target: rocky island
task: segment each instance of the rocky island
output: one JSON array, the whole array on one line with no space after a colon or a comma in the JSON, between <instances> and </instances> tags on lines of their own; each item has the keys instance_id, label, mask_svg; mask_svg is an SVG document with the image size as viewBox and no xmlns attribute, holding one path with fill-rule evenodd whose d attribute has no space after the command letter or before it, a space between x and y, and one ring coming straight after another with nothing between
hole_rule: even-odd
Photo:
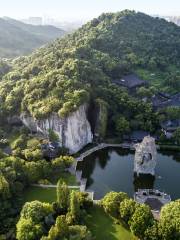
<instances>
[{"instance_id":1,"label":"rocky island","mask_svg":"<svg viewBox=\"0 0 180 240\"><path fill-rule=\"evenodd\" d=\"M134 172L138 174L136 175L143 174L148 174L155 175L155 168L157 160L157 152L155 143L155 139L149 136L145 136L142 142L142 143L134 145L136 150L135 153L134 168Z\"/></svg>"}]
</instances>

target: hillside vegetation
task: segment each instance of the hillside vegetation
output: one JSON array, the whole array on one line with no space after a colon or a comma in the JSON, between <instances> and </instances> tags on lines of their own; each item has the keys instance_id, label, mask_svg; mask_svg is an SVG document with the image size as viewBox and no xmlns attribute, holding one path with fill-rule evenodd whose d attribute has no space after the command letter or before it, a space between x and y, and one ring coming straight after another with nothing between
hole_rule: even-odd
<instances>
[{"instance_id":1,"label":"hillside vegetation","mask_svg":"<svg viewBox=\"0 0 180 240\"><path fill-rule=\"evenodd\" d=\"M18 56L31 53L33 50L65 34L66 33L62 30L52 26L35 26L27 24L25 24L19 21L13 19L7 18L3 18L5 19L0 18L0 57L3 58L9 58Z\"/></svg>"},{"instance_id":2,"label":"hillside vegetation","mask_svg":"<svg viewBox=\"0 0 180 240\"><path fill-rule=\"evenodd\" d=\"M12 63L12 67L11 71L3 76L0 86L1 103L1 112L8 115L24 111L29 113L35 118L39 119L48 117L52 112L56 112L61 116L65 116L76 109L84 102L100 98L109 104L110 125L116 120L120 112L126 119L130 121L130 127L136 126L148 130L152 130L156 120L150 104L143 103L129 95L125 89L118 87L112 83L112 80L119 78L125 74L133 72L142 69L153 73L158 71L163 74L163 78L158 78L160 82L159 89L164 88L170 91L180 91L179 71L177 70L180 64L180 28L173 23L169 23L162 19L154 18L144 14L126 10L115 14L110 13L104 14L88 23L74 33L54 42L48 46L40 49L27 57L22 57Z\"/></svg>"}]
</instances>

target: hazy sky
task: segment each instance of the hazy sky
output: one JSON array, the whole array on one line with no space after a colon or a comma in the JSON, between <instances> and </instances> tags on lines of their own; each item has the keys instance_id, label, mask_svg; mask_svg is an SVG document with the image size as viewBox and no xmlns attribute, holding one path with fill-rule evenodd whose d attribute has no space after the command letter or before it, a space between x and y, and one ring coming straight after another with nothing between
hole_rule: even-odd
<instances>
[{"instance_id":1,"label":"hazy sky","mask_svg":"<svg viewBox=\"0 0 180 240\"><path fill-rule=\"evenodd\" d=\"M99 15L103 12L113 12L122 10L127 9L132 9L140 11L151 14L170 15L180 15L180 0L0 0L0 16L7 16L17 18L25 18L31 16L47 16L55 18L64 19L89 19L93 17L97 17Z\"/></svg>"}]
</instances>

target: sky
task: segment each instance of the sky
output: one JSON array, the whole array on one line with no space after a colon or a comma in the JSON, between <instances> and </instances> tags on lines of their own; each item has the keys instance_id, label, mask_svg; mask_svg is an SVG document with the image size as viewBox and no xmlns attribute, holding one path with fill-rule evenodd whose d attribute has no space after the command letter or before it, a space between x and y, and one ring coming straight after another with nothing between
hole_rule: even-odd
<instances>
[{"instance_id":1,"label":"sky","mask_svg":"<svg viewBox=\"0 0 180 240\"><path fill-rule=\"evenodd\" d=\"M99 15L104 12L115 12L120 11L125 9L129 9L144 12L149 14L170 15L180 15L180 0L0 0L0 17L6 16L18 19L24 18L28 18L30 16L44 16L58 19L63 20L88 20Z\"/></svg>"}]
</instances>

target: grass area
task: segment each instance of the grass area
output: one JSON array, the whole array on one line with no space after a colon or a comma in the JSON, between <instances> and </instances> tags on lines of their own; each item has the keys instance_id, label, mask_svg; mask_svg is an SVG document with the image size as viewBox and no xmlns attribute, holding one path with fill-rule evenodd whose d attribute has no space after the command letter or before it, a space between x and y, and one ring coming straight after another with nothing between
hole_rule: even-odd
<instances>
[{"instance_id":1,"label":"grass area","mask_svg":"<svg viewBox=\"0 0 180 240\"><path fill-rule=\"evenodd\" d=\"M44 188L32 186L30 187L25 190L24 195L23 202L27 202L31 201L38 200L42 202L46 202L51 203L55 201L56 201L56 188Z\"/></svg>"},{"instance_id":2,"label":"grass area","mask_svg":"<svg viewBox=\"0 0 180 240\"><path fill-rule=\"evenodd\" d=\"M136 237L132 235L132 233L121 224L116 224L112 218L106 214L102 208L98 206L94 206L90 211L85 221L87 226L91 231L93 235L94 236L95 236L97 240L137 240L137 238Z\"/></svg>"},{"instance_id":3,"label":"grass area","mask_svg":"<svg viewBox=\"0 0 180 240\"><path fill-rule=\"evenodd\" d=\"M36 200L43 202L51 203L56 201L56 188L44 188L36 186L32 186L28 188L27 188L24 193L23 200L24 203ZM70 189L71 192L73 190L76 191L79 189Z\"/></svg>"},{"instance_id":4,"label":"grass area","mask_svg":"<svg viewBox=\"0 0 180 240\"><path fill-rule=\"evenodd\" d=\"M72 173L66 172L58 171L60 172L54 172L52 176L48 179L52 184L57 184L57 183L60 178L64 180L64 181L67 185L76 186L80 184L77 183L76 176L71 174Z\"/></svg>"}]
</instances>

